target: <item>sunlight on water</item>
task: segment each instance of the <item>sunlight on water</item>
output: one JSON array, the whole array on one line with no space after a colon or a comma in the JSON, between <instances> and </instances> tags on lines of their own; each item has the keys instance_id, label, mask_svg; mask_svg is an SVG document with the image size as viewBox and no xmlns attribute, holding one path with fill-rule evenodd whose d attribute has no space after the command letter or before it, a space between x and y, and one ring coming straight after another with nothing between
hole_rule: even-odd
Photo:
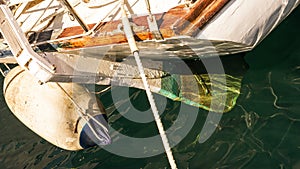
<instances>
[{"instance_id":1,"label":"sunlight on water","mask_svg":"<svg viewBox=\"0 0 300 169\"><path fill-rule=\"evenodd\" d=\"M179 168L188 168L192 169L205 168L261 168L265 169L282 168L292 168L296 169L300 167L300 137L299 133L300 125L300 36L300 24L299 20L300 8L299 8L266 39L253 51L246 54L245 59L249 65L249 69L242 78L240 94L233 109L222 116L220 123L216 125L216 131L205 143L199 144L200 132L208 113L206 110L197 110L195 122L188 134L181 142L172 149ZM135 169L170 168L165 154L157 155L152 157L139 159L133 158L127 158L115 155L99 147L91 148L83 151L73 152L62 150L50 144L33 133L17 120L9 111L1 94L0 101L0 168L79 168L100 168L111 169L122 168ZM134 123L123 117L116 108L132 102L136 109L145 110L149 109L144 90L129 89L130 98L113 104L110 92L105 92L99 95L109 115L109 123L119 132L130 136L141 137L148 137L158 134L154 122L148 123ZM178 116L181 103L167 100L162 119L166 128L170 127ZM179 126L188 123L184 120L191 118L195 107L185 105L187 110L183 116L183 120L178 122ZM123 113L131 113L133 108L129 108ZM154 95L157 100L162 99L162 96ZM172 132L179 132L181 128L177 128ZM170 138L174 140L181 138Z\"/></svg>"}]
</instances>

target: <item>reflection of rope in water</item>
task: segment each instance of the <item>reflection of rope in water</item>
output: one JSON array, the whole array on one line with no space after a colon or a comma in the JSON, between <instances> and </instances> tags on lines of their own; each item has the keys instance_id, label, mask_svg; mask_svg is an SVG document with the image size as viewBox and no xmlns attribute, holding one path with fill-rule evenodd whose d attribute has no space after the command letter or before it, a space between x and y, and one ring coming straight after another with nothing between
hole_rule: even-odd
<instances>
[{"instance_id":1,"label":"reflection of rope in water","mask_svg":"<svg viewBox=\"0 0 300 169\"><path fill-rule=\"evenodd\" d=\"M96 92L91 92L94 94L101 94L111 89L111 86L110 86L106 87L106 88Z\"/></svg>"},{"instance_id":2,"label":"reflection of rope in water","mask_svg":"<svg viewBox=\"0 0 300 169\"><path fill-rule=\"evenodd\" d=\"M268 75L268 81L270 85L270 88L269 86L272 95L276 98L275 99L273 103L274 106L279 109L283 109L287 110L289 108L282 107L277 105L278 97L275 93L273 87L272 89L272 85L271 78L272 72L269 72Z\"/></svg>"}]
</instances>

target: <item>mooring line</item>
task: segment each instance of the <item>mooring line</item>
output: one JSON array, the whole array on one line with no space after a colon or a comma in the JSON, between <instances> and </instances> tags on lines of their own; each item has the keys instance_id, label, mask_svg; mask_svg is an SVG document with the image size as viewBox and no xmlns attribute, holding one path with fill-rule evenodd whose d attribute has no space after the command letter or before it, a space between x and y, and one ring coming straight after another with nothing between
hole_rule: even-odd
<instances>
[{"instance_id":1,"label":"mooring line","mask_svg":"<svg viewBox=\"0 0 300 169\"><path fill-rule=\"evenodd\" d=\"M148 83L145 75L144 70L139 54L139 50L136 44L136 42L134 38L132 29L124 7L124 0L123 0L123 4L121 5L122 15L122 21L123 27L130 49L133 54L138 67L139 72L146 92L148 100L154 116L155 121L159 131L165 151L166 152L169 163L172 169L177 169L177 167L170 147L169 142L167 137L161 120L159 115L158 110L156 105Z\"/></svg>"}]
</instances>

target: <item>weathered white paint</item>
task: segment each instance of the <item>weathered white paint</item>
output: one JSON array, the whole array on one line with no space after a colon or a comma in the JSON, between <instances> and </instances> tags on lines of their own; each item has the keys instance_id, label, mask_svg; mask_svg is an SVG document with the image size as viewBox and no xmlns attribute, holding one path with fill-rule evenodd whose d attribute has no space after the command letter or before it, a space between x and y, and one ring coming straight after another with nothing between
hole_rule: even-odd
<instances>
[{"instance_id":1,"label":"weathered white paint","mask_svg":"<svg viewBox=\"0 0 300 169\"><path fill-rule=\"evenodd\" d=\"M300 0L232 0L200 31L198 38L203 38L213 40L218 40L231 41L248 45L254 47L270 33L293 9L299 5Z\"/></svg>"},{"instance_id":2,"label":"weathered white paint","mask_svg":"<svg viewBox=\"0 0 300 169\"><path fill-rule=\"evenodd\" d=\"M64 149L71 150L77 150L82 149L79 140L81 131L86 122L81 117L80 113L84 113L89 112L91 115L104 114L104 109L99 108L96 97L90 94L87 89L75 83L60 83L50 82L40 85L33 76L19 67L16 67L9 72L5 78L3 90L5 99L8 106L14 115L29 128L37 134L51 143Z\"/></svg>"}]
</instances>

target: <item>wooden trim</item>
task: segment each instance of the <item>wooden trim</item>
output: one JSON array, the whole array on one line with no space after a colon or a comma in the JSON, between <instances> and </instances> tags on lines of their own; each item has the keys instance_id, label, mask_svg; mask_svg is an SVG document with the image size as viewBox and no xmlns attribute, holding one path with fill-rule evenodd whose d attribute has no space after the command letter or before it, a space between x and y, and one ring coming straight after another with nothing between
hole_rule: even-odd
<instances>
[{"instance_id":1,"label":"wooden trim","mask_svg":"<svg viewBox=\"0 0 300 169\"><path fill-rule=\"evenodd\" d=\"M191 24L192 23L198 18L202 11L203 11L211 4L215 2L212 0L198 0L188 12L184 16L177 20L173 26L175 28L177 32L181 33L185 28L190 26Z\"/></svg>"},{"instance_id":2,"label":"wooden trim","mask_svg":"<svg viewBox=\"0 0 300 169\"><path fill-rule=\"evenodd\" d=\"M199 32L200 28L202 28L217 12L221 10L221 8L230 0L217 0L212 3L211 3L202 10L196 18L191 21L191 23L182 30L181 29L181 34L185 35L194 36Z\"/></svg>"},{"instance_id":3,"label":"wooden trim","mask_svg":"<svg viewBox=\"0 0 300 169\"><path fill-rule=\"evenodd\" d=\"M195 36L204 25L230 0L197 0L194 4L190 9L183 5L180 5L171 9L167 12L159 14L154 15L157 21L160 32L163 38L168 38L179 35ZM85 36L83 37L59 42L59 47L66 49L81 48L86 47L108 45L113 44L128 43L124 34L120 29L120 25L123 23L119 20L108 22L102 23L94 36ZM138 31L134 31L135 35L135 39L138 41L151 40L155 38L149 30L147 19L147 16L140 16L131 19L136 28L143 27L144 29ZM58 38L68 37L84 33L84 30L80 26L76 26L78 27L65 28ZM96 24L90 24L89 27L91 28Z\"/></svg>"}]
</instances>

